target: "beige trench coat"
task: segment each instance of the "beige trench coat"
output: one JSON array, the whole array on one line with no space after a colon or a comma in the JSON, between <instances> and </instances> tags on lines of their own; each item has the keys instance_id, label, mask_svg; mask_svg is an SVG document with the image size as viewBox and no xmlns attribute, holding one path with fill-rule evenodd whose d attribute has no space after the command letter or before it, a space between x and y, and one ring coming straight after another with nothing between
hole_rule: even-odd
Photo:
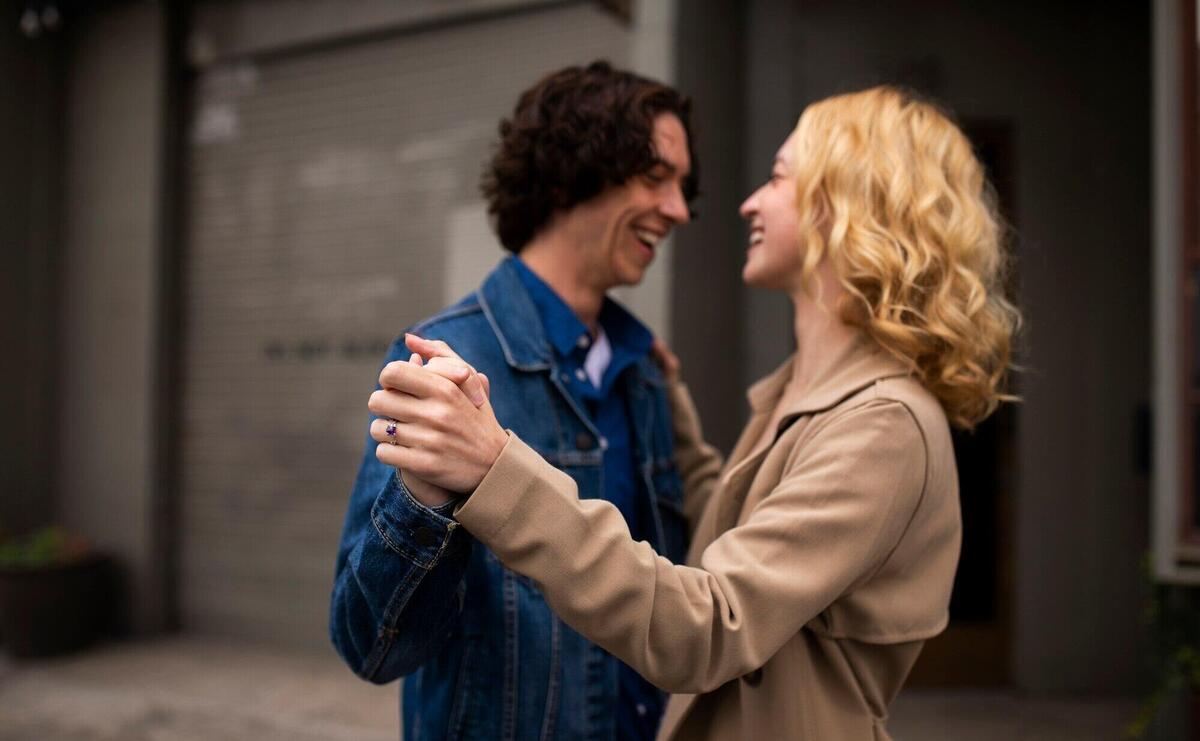
<instances>
[{"instance_id":1,"label":"beige trench coat","mask_svg":"<svg viewBox=\"0 0 1200 741\"><path fill-rule=\"evenodd\" d=\"M568 624L673 694L658 736L662 739L801 739L806 741L885 740L888 706L899 691L925 641L944 629L961 540L957 477L947 422L939 403L894 360L864 339L839 357L831 358L797 404L786 410L773 440L763 434L791 374L791 360L748 391L754 414L724 469L715 451L702 442L693 404L681 384L673 390L678 465L686 487L685 514L694 530L686 566L673 564L643 542L634 542L618 509L603 500L578 500L574 483L513 435L479 488L456 510L456 518L509 567L538 581L549 604Z\"/></svg>"}]
</instances>

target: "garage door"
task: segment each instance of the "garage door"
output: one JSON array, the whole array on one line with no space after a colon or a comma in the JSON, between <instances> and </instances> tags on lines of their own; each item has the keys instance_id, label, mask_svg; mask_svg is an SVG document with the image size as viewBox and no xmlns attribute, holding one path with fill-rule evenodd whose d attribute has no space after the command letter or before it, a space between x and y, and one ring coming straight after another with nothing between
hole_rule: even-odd
<instances>
[{"instance_id":1,"label":"garage door","mask_svg":"<svg viewBox=\"0 0 1200 741\"><path fill-rule=\"evenodd\" d=\"M629 30L590 5L576 5L383 37L206 68L194 83L188 162L185 324L180 442L180 609L189 630L324 648L333 562L345 504L365 437L365 402L386 346L399 330L467 292L502 254L487 229L476 186L498 123L523 88L552 68L604 56L619 65L629 57Z\"/></svg>"}]
</instances>

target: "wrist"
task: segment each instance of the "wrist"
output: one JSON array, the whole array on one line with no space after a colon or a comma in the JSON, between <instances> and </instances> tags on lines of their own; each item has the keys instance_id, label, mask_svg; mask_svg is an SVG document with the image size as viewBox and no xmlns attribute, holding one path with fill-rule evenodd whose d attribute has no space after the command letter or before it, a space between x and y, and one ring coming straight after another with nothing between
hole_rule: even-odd
<instances>
[{"instance_id":1,"label":"wrist","mask_svg":"<svg viewBox=\"0 0 1200 741\"><path fill-rule=\"evenodd\" d=\"M448 504L456 498L452 492L418 478L402 470L399 475L405 487L414 498L423 505L432 509Z\"/></svg>"}]
</instances>

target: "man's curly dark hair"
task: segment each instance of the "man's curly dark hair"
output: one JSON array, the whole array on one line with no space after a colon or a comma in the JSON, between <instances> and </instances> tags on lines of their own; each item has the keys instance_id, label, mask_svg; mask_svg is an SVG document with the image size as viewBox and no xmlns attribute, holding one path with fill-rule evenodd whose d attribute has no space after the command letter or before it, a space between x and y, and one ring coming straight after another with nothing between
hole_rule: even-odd
<instances>
[{"instance_id":1,"label":"man's curly dark hair","mask_svg":"<svg viewBox=\"0 0 1200 741\"><path fill-rule=\"evenodd\" d=\"M480 185L500 241L511 252L518 253L558 211L564 211L653 168L659 162L652 139L654 118L666 112L677 115L687 134L692 170L684 185L684 198L690 202L697 195L697 164L690 125L691 100L667 85L612 67L607 61L596 61L585 67L572 66L549 74L521 95L511 117L500 121L500 141Z\"/></svg>"}]
</instances>

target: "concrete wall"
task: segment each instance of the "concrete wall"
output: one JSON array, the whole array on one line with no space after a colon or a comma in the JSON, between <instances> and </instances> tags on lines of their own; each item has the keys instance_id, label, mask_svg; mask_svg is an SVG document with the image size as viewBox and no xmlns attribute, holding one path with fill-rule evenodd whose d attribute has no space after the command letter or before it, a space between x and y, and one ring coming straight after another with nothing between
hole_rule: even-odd
<instances>
[{"instance_id":1,"label":"concrete wall","mask_svg":"<svg viewBox=\"0 0 1200 741\"><path fill-rule=\"evenodd\" d=\"M471 292L503 253L488 227L477 181L501 120L522 90L551 69L604 56L623 66L631 56L631 29L590 3L571 3L306 46L259 57L226 60L198 69L190 97L193 110L186 150L188 178L183 236L184 270L183 364L176 403L179 412L178 531L180 616L185 629L330 650L326 636L331 571L346 500L365 441L366 395L374 384L383 351L400 330ZM662 36L670 18L659 17L645 32ZM666 295L650 293L648 304L665 304ZM664 66L646 53L641 64Z\"/></svg>"},{"instance_id":2,"label":"concrete wall","mask_svg":"<svg viewBox=\"0 0 1200 741\"><path fill-rule=\"evenodd\" d=\"M55 449L52 411L57 281L55 275L58 248L59 146L62 93L61 37L55 35L31 40L20 34L16 22L24 3L6 0L0 6L5 22L0 25L0 345L7 358L0 366L0 452L0 533L21 533L49 522L55 513L51 476Z\"/></svg>"},{"instance_id":3,"label":"concrete wall","mask_svg":"<svg viewBox=\"0 0 1200 741\"><path fill-rule=\"evenodd\" d=\"M160 152L164 54L162 9L157 3L118 4L100 13L70 17L65 126L61 328L57 382L56 482L61 520L119 558L129 580L130 622L135 630L149 630L162 624L163 591L154 531L156 439L163 431L153 429L156 355Z\"/></svg>"},{"instance_id":4,"label":"concrete wall","mask_svg":"<svg viewBox=\"0 0 1200 741\"><path fill-rule=\"evenodd\" d=\"M1060 5L1028 2L966 6L909 2L862 6L758 0L751 5L748 85L751 91L748 165L762 168L805 102L885 81L913 84L934 94L964 118L997 120L1015 126L1019 299L1028 321L1020 389L1026 400L1019 409L1019 473L1015 553L1015 679L1018 686L1034 690L1131 689L1139 672L1140 561L1144 551L1147 514L1145 473L1135 467L1135 414L1149 394L1149 57L1149 8L1138 4ZM751 344L749 367L758 373L784 354L777 308L757 299L747 303L745 323Z\"/></svg>"}]
</instances>

